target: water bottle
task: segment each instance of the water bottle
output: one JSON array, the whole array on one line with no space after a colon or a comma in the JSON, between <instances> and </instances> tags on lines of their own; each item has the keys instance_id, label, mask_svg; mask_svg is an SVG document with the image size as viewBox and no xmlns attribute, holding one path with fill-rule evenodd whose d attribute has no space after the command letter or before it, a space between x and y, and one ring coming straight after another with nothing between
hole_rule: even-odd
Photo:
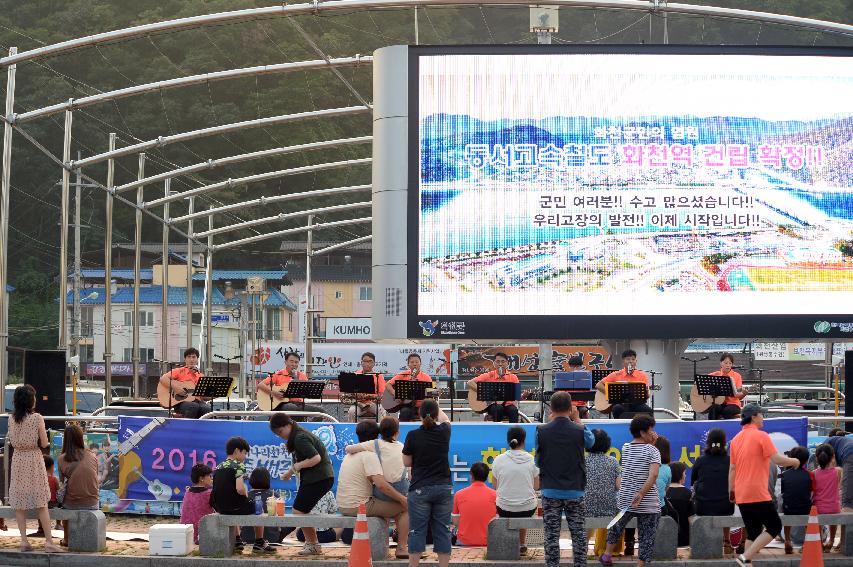
<instances>
[{"instance_id":1,"label":"water bottle","mask_svg":"<svg viewBox=\"0 0 853 567\"><path fill-rule=\"evenodd\" d=\"M255 496L255 515L262 515L264 511L262 496L259 492Z\"/></svg>"}]
</instances>

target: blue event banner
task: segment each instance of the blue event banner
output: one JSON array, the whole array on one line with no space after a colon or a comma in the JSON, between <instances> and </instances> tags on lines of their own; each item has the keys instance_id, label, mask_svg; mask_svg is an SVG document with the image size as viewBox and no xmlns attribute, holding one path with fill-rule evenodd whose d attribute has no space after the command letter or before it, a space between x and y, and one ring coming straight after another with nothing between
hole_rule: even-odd
<instances>
[{"instance_id":1,"label":"blue event banner","mask_svg":"<svg viewBox=\"0 0 853 567\"><path fill-rule=\"evenodd\" d=\"M182 500L185 488L190 484L190 470L195 463L202 462L212 467L225 459L225 443L232 436L242 436L252 445L247 461L248 471L263 465L271 472L273 490L282 490L288 506L292 503L297 487L295 480L281 481L278 476L291 466L292 459L285 447L285 441L272 433L265 421L191 420L120 416L119 423L120 480L118 493L121 499L143 500L167 502ZM495 457L506 450L507 424L459 422L453 424L449 458L455 491L465 487L470 480L469 469L474 462L483 461L490 465ZM738 420L723 421L666 421L657 423L656 431L670 440L672 461L682 461L690 468L702 453L707 432L714 427L723 428L729 440L741 429ZM355 423L306 423L302 426L313 432L323 441L337 473L347 445L356 442ZM780 452L807 443L807 418L802 418L765 419L764 426ZM604 420L592 420L586 423L591 428L602 428L612 439L611 454L618 459L622 445L631 440L627 423ZM535 451L535 424L522 424L527 431L527 450ZM400 441L416 424L401 424Z\"/></svg>"}]
</instances>

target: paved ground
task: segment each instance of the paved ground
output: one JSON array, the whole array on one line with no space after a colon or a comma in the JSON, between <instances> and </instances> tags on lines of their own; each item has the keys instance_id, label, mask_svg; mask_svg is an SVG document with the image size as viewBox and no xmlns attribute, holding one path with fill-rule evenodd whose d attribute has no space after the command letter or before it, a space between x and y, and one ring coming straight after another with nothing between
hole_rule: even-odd
<instances>
[{"instance_id":1,"label":"paved ground","mask_svg":"<svg viewBox=\"0 0 853 567\"><path fill-rule=\"evenodd\" d=\"M134 515L109 515L108 520L108 532L107 549L103 555L140 557L148 556L148 542L141 539L151 525L159 523L179 523L176 517L158 517ZM253 554L249 548L243 551L242 557L246 559L276 559L306 561L296 555L302 545L297 542L290 543L286 540L285 544L278 548L276 554ZM453 548L452 561L459 564L486 563L484 548ZM307 559L311 561L344 561L348 559L349 547L341 543L325 545L323 557ZM19 542L15 522L7 520L8 531L0 531L0 551L17 551ZM763 551L758 558L768 560L800 557L797 549L794 556L785 556L781 543ZM531 547L526 557L522 558L524 563L537 563L544 564L544 555L542 547ZM678 560L689 560L689 548L678 548ZM30 537L31 541L37 551L42 547L41 537ZM718 565L734 565L733 555L726 560L718 561ZM571 560L571 550L564 550L561 555L564 561ZM436 561L436 555L429 552L424 559L427 563ZM28 526L30 534L37 529L36 521L29 521ZM839 553L830 553L827 558L843 558ZM594 557L590 555L590 564L598 565ZM393 558L393 547L390 552L389 560ZM198 556L197 549L191 555ZM853 566L853 559L848 563Z\"/></svg>"}]
</instances>

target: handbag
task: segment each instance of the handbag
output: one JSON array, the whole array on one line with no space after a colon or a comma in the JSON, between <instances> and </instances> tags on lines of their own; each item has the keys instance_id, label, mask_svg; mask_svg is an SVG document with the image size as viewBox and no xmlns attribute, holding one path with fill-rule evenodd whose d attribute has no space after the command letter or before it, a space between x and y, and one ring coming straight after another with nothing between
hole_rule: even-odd
<instances>
[{"instance_id":1,"label":"handbag","mask_svg":"<svg viewBox=\"0 0 853 567\"><path fill-rule=\"evenodd\" d=\"M406 467L404 467L402 477L397 481L389 484L402 495L407 495L409 490L410 482L408 478ZM374 486L372 492L372 496L376 499L386 501L394 501L393 499ZM382 461L380 448L378 439L374 439L374 444L375 452L381 465Z\"/></svg>"}]
</instances>

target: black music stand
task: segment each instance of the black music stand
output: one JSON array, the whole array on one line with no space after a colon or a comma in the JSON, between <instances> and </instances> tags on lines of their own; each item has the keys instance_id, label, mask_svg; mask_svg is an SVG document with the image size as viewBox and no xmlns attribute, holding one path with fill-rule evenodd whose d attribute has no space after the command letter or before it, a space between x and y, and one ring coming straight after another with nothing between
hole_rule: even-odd
<instances>
[{"instance_id":1,"label":"black music stand","mask_svg":"<svg viewBox=\"0 0 853 567\"><path fill-rule=\"evenodd\" d=\"M426 396L426 390L432 388L432 383L418 380L398 380L393 383L395 398L399 400L409 400L418 401L423 400Z\"/></svg>"},{"instance_id":2,"label":"black music stand","mask_svg":"<svg viewBox=\"0 0 853 567\"><path fill-rule=\"evenodd\" d=\"M607 399L611 406L618 404L635 404L644 401L648 398L648 388L646 384L642 382L610 382L605 385L607 395Z\"/></svg>"},{"instance_id":3,"label":"black music stand","mask_svg":"<svg viewBox=\"0 0 853 567\"><path fill-rule=\"evenodd\" d=\"M504 404L511 401L516 401L516 388L517 384L512 382L477 382L477 400L482 401L498 403L499 402Z\"/></svg>"},{"instance_id":4,"label":"black music stand","mask_svg":"<svg viewBox=\"0 0 853 567\"><path fill-rule=\"evenodd\" d=\"M361 374L349 372L340 372L338 378L339 392L357 395L360 394L377 395L376 378L376 374ZM355 409L355 421L358 422L358 401L356 398ZM378 405L375 418L378 423L379 417Z\"/></svg>"},{"instance_id":5,"label":"black music stand","mask_svg":"<svg viewBox=\"0 0 853 567\"><path fill-rule=\"evenodd\" d=\"M598 382L599 382L608 375L615 371L613 369L594 369L590 370L592 377L592 387L594 390Z\"/></svg>"},{"instance_id":6,"label":"black music stand","mask_svg":"<svg viewBox=\"0 0 853 567\"><path fill-rule=\"evenodd\" d=\"M732 380L730 376L695 374L694 379L698 394L706 397L709 396L712 398L712 405L709 409L709 418L712 413L714 398L721 396L726 396L730 397L735 395Z\"/></svg>"},{"instance_id":7,"label":"black music stand","mask_svg":"<svg viewBox=\"0 0 853 567\"><path fill-rule=\"evenodd\" d=\"M292 398L301 398L302 409L304 412L306 398L322 400L322 394L326 386L326 381L308 380L309 381L298 380L291 380L288 384L283 396L289 398L292 402Z\"/></svg>"},{"instance_id":8,"label":"black music stand","mask_svg":"<svg viewBox=\"0 0 853 567\"><path fill-rule=\"evenodd\" d=\"M193 396L198 397L206 398L229 397L233 382L230 376L201 376L194 389Z\"/></svg>"}]
</instances>

